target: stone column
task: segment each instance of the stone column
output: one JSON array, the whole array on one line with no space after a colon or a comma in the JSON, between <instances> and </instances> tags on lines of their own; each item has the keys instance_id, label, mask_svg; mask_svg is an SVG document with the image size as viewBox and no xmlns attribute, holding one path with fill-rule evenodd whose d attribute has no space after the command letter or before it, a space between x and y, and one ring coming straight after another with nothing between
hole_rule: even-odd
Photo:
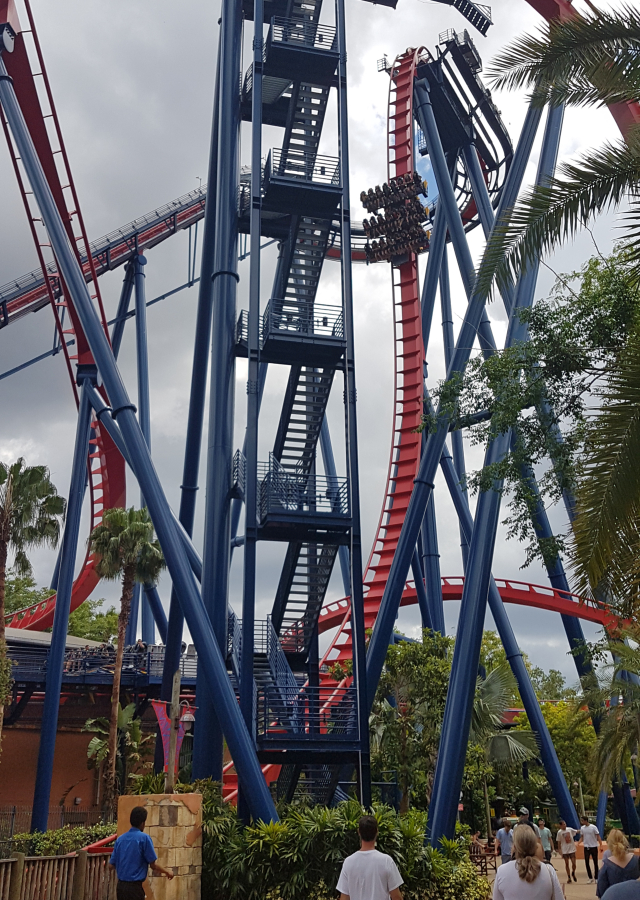
<instances>
[{"instance_id":1,"label":"stone column","mask_svg":"<svg viewBox=\"0 0 640 900\"><path fill-rule=\"evenodd\" d=\"M150 871L150 876L144 884L146 900L201 900L202 844L202 795L194 793L185 794L127 795L119 797L117 830L118 836L130 829L129 817L132 809L137 806L144 806L148 813L145 828L152 840L161 865L174 870L174 877L171 881Z\"/></svg>"}]
</instances>

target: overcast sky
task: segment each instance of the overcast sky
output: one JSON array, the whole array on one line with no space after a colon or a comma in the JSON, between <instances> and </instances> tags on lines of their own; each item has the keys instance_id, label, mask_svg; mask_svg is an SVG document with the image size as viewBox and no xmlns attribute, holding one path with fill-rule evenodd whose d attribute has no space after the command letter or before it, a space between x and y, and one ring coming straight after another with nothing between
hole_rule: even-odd
<instances>
[{"instance_id":1,"label":"overcast sky","mask_svg":"<svg viewBox=\"0 0 640 900\"><path fill-rule=\"evenodd\" d=\"M93 239L195 188L206 177L220 5L218 0L115 0L56 1L31 0L88 233ZM347 9L352 211L359 217L359 191L386 179L386 116L388 77L377 72L376 61L385 54L391 59L418 42L433 52L441 31L468 27L456 10L429 0L399 0L397 11L358 0L348 0ZM364 552L368 556L382 504L391 436L393 387L393 346L390 273L387 263L353 268ZM0 383L0 460L11 461L22 454L29 464L46 463L60 492L67 495L75 427L75 410L63 360L59 354ZM178 509L197 290L192 287L151 308L148 315L151 379L152 453L171 504ZM37 262L4 140L0 140L0 284L34 269ZM540 666L560 668L572 682L576 678L558 615L511 606L508 611L523 650ZM50 348L53 337L53 317L47 308L0 332L0 373ZM485 64L518 33L535 31L541 20L524 0L498 0L492 6L494 23L486 38L469 28ZM182 233L147 253L147 294L150 299L183 283L187 276L187 235ZM565 160L618 134L607 110L568 111L560 156ZM442 575L462 575L457 522L443 482L438 478L436 492ZM260 458L266 459L275 434L288 369L270 366L260 425ZM495 576L546 584L545 574L537 564L522 571L523 551L501 531L495 549ZM286 545L259 545L258 617L270 611ZM547 263L564 272L578 268L595 250L591 236L582 234ZM342 387L337 376L328 413L339 472L344 472ZM526 109L524 96L493 93L515 145ZM128 324L120 356L123 373L135 402L135 332ZM444 375L439 315L435 315L428 369L433 382ZM236 447L243 443L246 364L237 365ZM317 300L334 303L339 289L339 267L327 262ZM106 274L100 283L109 318L114 315L123 271ZM615 216L599 220L593 231L600 251L609 251L616 236ZM336 155L335 98L331 99L320 152ZM52 551L34 553L35 575L40 586L49 583L54 560ZM467 304L451 253L455 329ZM275 258L272 247L263 253L263 305L267 302ZM241 552L236 551L232 574L232 604L241 608ZM496 303L488 309L498 341L505 336L504 312ZM248 262L240 264L239 306L247 306ZM402 610L398 626L409 632L419 624L416 610ZM543 267L535 296L546 297L554 276ZM265 127L263 151L280 144L282 132ZM454 633L459 604L446 605L447 628ZM247 163L250 149L248 125L242 125L242 160ZM343 594L337 566L329 593L334 600ZM249 66L252 27L245 33L243 71ZM95 595L117 600L117 585L103 585ZM476 260L482 247L479 228L469 238ZM539 147L538 139L527 173L529 183L534 177ZM201 491L196 541L201 541L204 495ZM551 513L556 527L566 526L563 509ZM469 448L468 468L481 462L477 450ZM162 599L168 604L169 586L166 577L161 584ZM130 479L129 500L137 503L138 491ZM327 0L323 18L332 21L333 9ZM596 631L585 623L589 637Z\"/></svg>"}]
</instances>

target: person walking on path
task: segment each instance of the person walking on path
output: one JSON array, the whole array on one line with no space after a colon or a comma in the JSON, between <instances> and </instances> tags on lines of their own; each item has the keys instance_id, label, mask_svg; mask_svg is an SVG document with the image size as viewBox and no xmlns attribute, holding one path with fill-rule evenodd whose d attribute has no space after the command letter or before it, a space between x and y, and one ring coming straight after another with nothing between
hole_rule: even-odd
<instances>
[{"instance_id":1,"label":"person walking on path","mask_svg":"<svg viewBox=\"0 0 640 900\"><path fill-rule=\"evenodd\" d=\"M510 862L512 857L513 841L513 832L511 828L511 822L507 819L503 819L503 824L496 834L496 847L495 854L501 856L501 863L504 864Z\"/></svg>"},{"instance_id":2,"label":"person walking on path","mask_svg":"<svg viewBox=\"0 0 640 900\"><path fill-rule=\"evenodd\" d=\"M551 831L546 825L544 819L540 818L538 821L538 828L546 862L548 863L551 861L553 848Z\"/></svg>"},{"instance_id":3,"label":"person walking on path","mask_svg":"<svg viewBox=\"0 0 640 900\"><path fill-rule=\"evenodd\" d=\"M630 851L628 842L624 834L619 829L612 829L607 836L607 844L610 855L603 862L598 878L596 894L602 898L609 887L626 882L630 882L639 878L640 874L640 863L637 856Z\"/></svg>"},{"instance_id":4,"label":"person walking on path","mask_svg":"<svg viewBox=\"0 0 640 900\"><path fill-rule=\"evenodd\" d=\"M378 832L377 820L372 816L364 816L359 820L358 831L361 843L361 849L344 860L336 888L340 893L340 900L403 900L399 888L403 884L403 880L395 863L391 857L378 851L375 846Z\"/></svg>"},{"instance_id":5,"label":"person walking on path","mask_svg":"<svg viewBox=\"0 0 640 900\"><path fill-rule=\"evenodd\" d=\"M118 880L116 892L117 900L144 900L145 892L142 885L148 876L148 867L171 880L174 876L173 871L158 864L152 840L143 830L148 815L145 807L134 807L130 815L131 828L116 840L110 860L110 867L115 868Z\"/></svg>"},{"instance_id":6,"label":"person walking on path","mask_svg":"<svg viewBox=\"0 0 640 900\"><path fill-rule=\"evenodd\" d=\"M599 871L598 860L598 852L602 845L601 837L596 826L591 824L587 816L582 816L579 840L582 839L584 850L584 857L588 880L590 884L594 883L598 878ZM592 878L590 862L592 859L594 867L594 876Z\"/></svg>"},{"instance_id":7,"label":"person walking on path","mask_svg":"<svg viewBox=\"0 0 640 900\"><path fill-rule=\"evenodd\" d=\"M576 848L574 838L577 831L566 824L565 820L560 820L560 828L557 833L556 839L558 852L561 854L564 861L567 877L567 883L571 883L571 877L573 877L573 881L577 883L576 870Z\"/></svg>"},{"instance_id":8,"label":"person walking on path","mask_svg":"<svg viewBox=\"0 0 640 900\"><path fill-rule=\"evenodd\" d=\"M500 866L497 871L493 889L493 900L563 900L563 892L556 873L552 866L543 864L538 857L539 841L531 828L516 828L513 835L515 859Z\"/></svg>"},{"instance_id":9,"label":"person walking on path","mask_svg":"<svg viewBox=\"0 0 640 900\"><path fill-rule=\"evenodd\" d=\"M519 808L519 819L514 829L514 833L521 825L526 825L533 830L537 838L540 838L540 833L538 827L530 818L529 810L525 807Z\"/></svg>"}]
</instances>

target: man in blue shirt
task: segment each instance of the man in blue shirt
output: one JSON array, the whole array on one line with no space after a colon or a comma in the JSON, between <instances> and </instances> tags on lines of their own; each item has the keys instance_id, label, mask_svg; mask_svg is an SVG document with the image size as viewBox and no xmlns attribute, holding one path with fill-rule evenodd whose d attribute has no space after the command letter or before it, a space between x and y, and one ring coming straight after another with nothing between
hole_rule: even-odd
<instances>
[{"instance_id":1,"label":"man in blue shirt","mask_svg":"<svg viewBox=\"0 0 640 900\"><path fill-rule=\"evenodd\" d=\"M496 855L500 855L502 864L507 863L511 861L513 845L513 833L511 829L511 823L506 817L503 821L503 827L497 832L496 839Z\"/></svg>"},{"instance_id":2,"label":"man in blue shirt","mask_svg":"<svg viewBox=\"0 0 640 900\"><path fill-rule=\"evenodd\" d=\"M152 840L144 831L147 814L146 808L138 806L133 809L130 815L131 829L116 840L110 862L110 866L116 869L118 881L117 888L117 900L144 900L145 894L142 884L147 879L149 867L170 879L174 877L173 871L158 864Z\"/></svg>"}]
</instances>

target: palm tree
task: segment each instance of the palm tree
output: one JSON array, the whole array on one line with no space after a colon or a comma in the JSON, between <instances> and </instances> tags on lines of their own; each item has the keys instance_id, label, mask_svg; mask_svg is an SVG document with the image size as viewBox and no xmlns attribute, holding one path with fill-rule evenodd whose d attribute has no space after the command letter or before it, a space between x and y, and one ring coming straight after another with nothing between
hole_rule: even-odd
<instances>
[{"instance_id":1,"label":"palm tree","mask_svg":"<svg viewBox=\"0 0 640 900\"><path fill-rule=\"evenodd\" d=\"M634 325L612 373L605 378L600 394L601 403L587 434L584 472L577 488L577 520L574 526L572 550L577 590L586 595L602 595L626 615L637 606L640 577L640 479L637 463L640 440L640 321ZM495 277L502 284L575 233L599 213L626 200L629 208L623 215L622 243L629 257L631 280L640 285L640 126L634 124L622 139L589 152L572 164L564 163L549 183L529 191L512 210L507 210L487 245L478 277L479 285L488 290ZM537 36L527 35L517 40L495 59L489 74L497 88L532 88L535 103L556 102L574 106L620 104L637 101L640 96L640 11L627 3L618 12L597 12L547 24Z\"/></svg>"},{"instance_id":2,"label":"palm tree","mask_svg":"<svg viewBox=\"0 0 640 900\"><path fill-rule=\"evenodd\" d=\"M139 764L147 754L147 745L154 739L154 735L143 735L141 718L135 716L136 706L133 702L124 708L118 703L118 714L117 727L119 738L117 743L118 777L121 785L125 785L133 767ZM108 753L110 729L110 720L105 717L87 720L83 729L94 734L89 743L87 750L87 755L90 768L99 767L108 757Z\"/></svg>"},{"instance_id":3,"label":"palm tree","mask_svg":"<svg viewBox=\"0 0 640 900\"><path fill-rule=\"evenodd\" d=\"M155 584L165 564L159 543L154 538L153 526L147 510L112 508L104 512L102 522L93 531L89 539L90 550L97 556L96 571L101 577L112 580L122 579L121 607L118 619L117 647L112 689L107 763L108 767L105 783L105 806L110 807L115 802L118 728L118 714L123 656L126 632L135 582Z\"/></svg>"},{"instance_id":4,"label":"palm tree","mask_svg":"<svg viewBox=\"0 0 640 900\"><path fill-rule=\"evenodd\" d=\"M59 540L61 523L65 510L65 500L59 496L55 487L51 482L49 470L44 466L25 466L25 459L21 458L11 465L0 462L0 738L2 727L2 715L10 684L10 665L6 656L5 629L5 587L9 552L14 553L13 568L17 575L28 576L33 572L27 553L29 549L47 545L55 548Z\"/></svg>"},{"instance_id":5,"label":"palm tree","mask_svg":"<svg viewBox=\"0 0 640 900\"><path fill-rule=\"evenodd\" d=\"M534 733L526 730L508 731L503 727L504 715L509 706L513 692L514 679L508 666L500 665L490 671L486 677L477 679L472 715L469 743L480 745L484 750L486 761L496 770L503 771L513 766L532 760L538 756L538 749ZM491 815L486 777L482 776L488 837L491 833Z\"/></svg>"},{"instance_id":6,"label":"palm tree","mask_svg":"<svg viewBox=\"0 0 640 900\"><path fill-rule=\"evenodd\" d=\"M636 244L640 231L640 125L629 129L624 139L591 151L573 164L562 164L555 178L545 186L538 186L523 196L514 209L506 211L486 249L479 277L482 285L487 288L494 279L517 274L541 255L554 249L600 212L625 200L630 202L630 211L624 215L627 223L626 238L635 254L636 273L640 278L640 248ZM532 88L534 103L554 102L577 106L604 105L637 101L640 93L640 11L626 5L620 12L602 12L546 25L538 37L527 35L517 40L495 59L489 70L489 77L496 88Z\"/></svg>"},{"instance_id":7,"label":"palm tree","mask_svg":"<svg viewBox=\"0 0 640 900\"><path fill-rule=\"evenodd\" d=\"M580 710L582 716L591 716L589 709L599 709L600 730L593 758L594 766L601 784L605 786L618 779L621 771L629 767L629 762L636 762L640 743L640 649L624 641L625 633L620 633L620 640L609 646L614 657L613 663L600 669L598 683L593 682L584 698L586 705L582 704ZM635 631L627 636L637 641L639 635Z\"/></svg>"}]
</instances>

